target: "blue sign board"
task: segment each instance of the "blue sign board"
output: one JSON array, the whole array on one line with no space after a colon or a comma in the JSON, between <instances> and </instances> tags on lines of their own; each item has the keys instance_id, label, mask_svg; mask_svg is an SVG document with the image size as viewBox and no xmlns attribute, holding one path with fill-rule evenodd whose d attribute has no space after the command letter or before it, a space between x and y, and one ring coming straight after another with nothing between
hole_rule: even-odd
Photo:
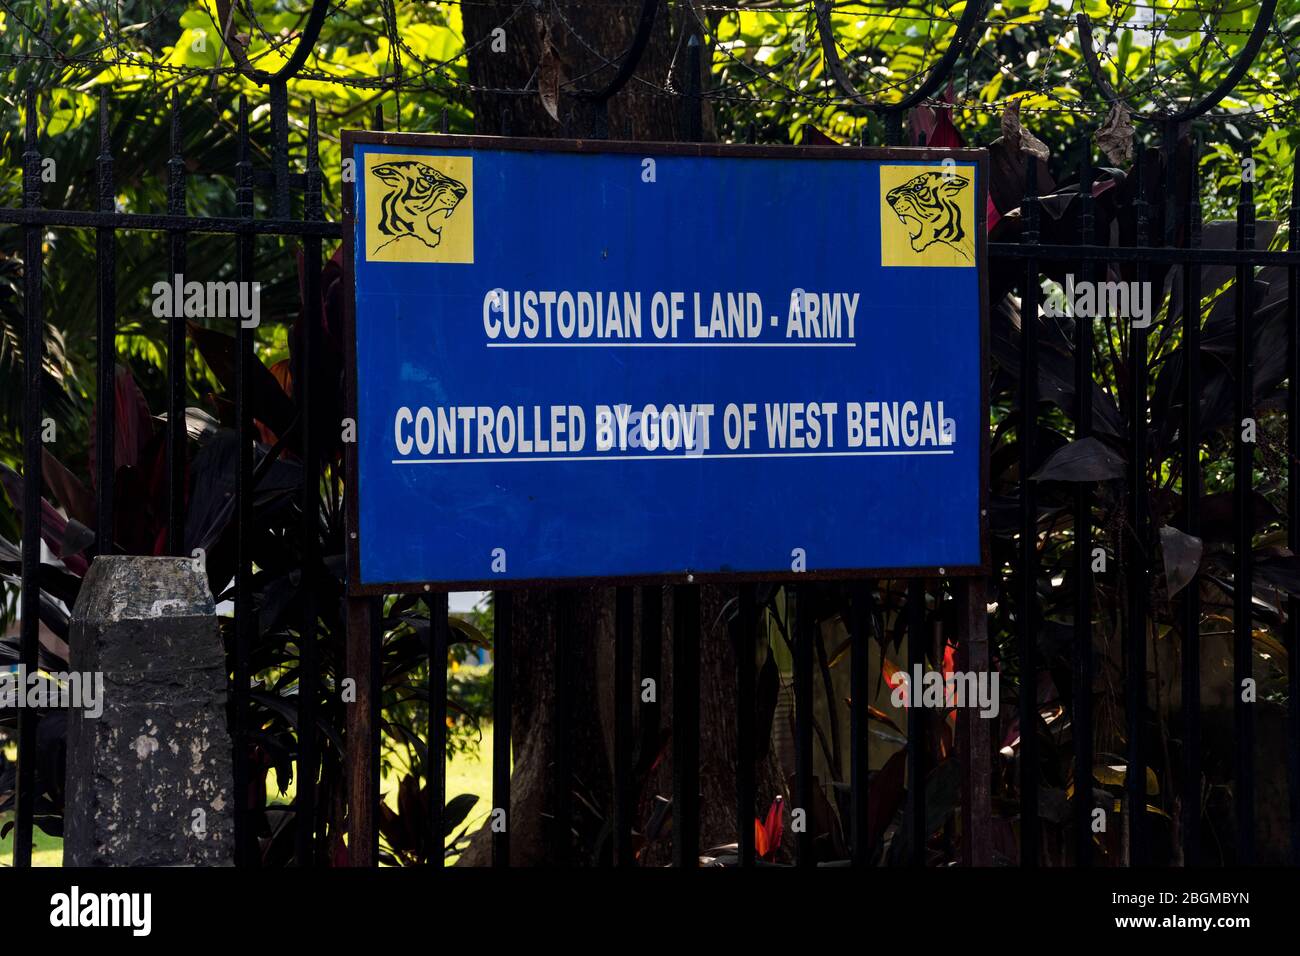
<instances>
[{"instance_id":1,"label":"blue sign board","mask_svg":"<svg viewBox=\"0 0 1300 956\"><path fill-rule=\"evenodd\" d=\"M981 153L524 142L472 137L348 134L344 148L356 181L347 214L353 292L355 442L349 483L355 522L353 588L379 590L584 578L630 579L973 570L983 564L981 471L985 425L982 301L984 177Z\"/></svg>"}]
</instances>

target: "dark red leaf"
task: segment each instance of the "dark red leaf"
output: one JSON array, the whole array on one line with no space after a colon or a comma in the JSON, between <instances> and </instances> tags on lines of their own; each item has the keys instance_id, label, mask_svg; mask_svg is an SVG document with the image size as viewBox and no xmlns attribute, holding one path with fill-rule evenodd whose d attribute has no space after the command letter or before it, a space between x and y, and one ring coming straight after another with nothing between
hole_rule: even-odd
<instances>
[{"instance_id":1,"label":"dark red leaf","mask_svg":"<svg viewBox=\"0 0 1300 956\"><path fill-rule=\"evenodd\" d=\"M46 486L71 517L91 528L95 527L95 502L92 492L53 455L47 449L42 448L42 473Z\"/></svg>"},{"instance_id":2,"label":"dark red leaf","mask_svg":"<svg viewBox=\"0 0 1300 956\"><path fill-rule=\"evenodd\" d=\"M119 364L116 368L115 387L114 433L115 469L136 465L140 454L154 434L154 423L145 397L128 369ZM97 418L98 408L92 411L90 430L89 457L92 486L98 473L96 454Z\"/></svg>"},{"instance_id":3,"label":"dark red leaf","mask_svg":"<svg viewBox=\"0 0 1300 956\"><path fill-rule=\"evenodd\" d=\"M904 796L907 758L906 749L899 749L872 778L868 791L868 835L869 845L877 844L894 816Z\"/></svg>"},{"instance_id":4,"label":"dark red leaf","mask_svg":"<svg viewBox=\"0 0 1300 956\"><path fill-rule=\"evenodd\" d=\"M41 497L41 537L53 554L63 560L69 571L79 576L84 575L89 565L88 561L78 553L65 555L63 551L65 538L68 532L69 522L48 500ZM25 479L13 469L7 465L0 463L0 484L3 484L16 512L22 513Z\"/></svg>"},{"instance_id":5,"label":"dark red leaf","mask_svg":"<svg viewBox=\"0 0 1300 956\"><path fill-rule=\"evenodd\" d=\"M254 359L250 368L250 380L254 418L277 436L285 436L296 417L296 407L274 374L259 360ZM229 394L234 394L236 339L224 333L189 322L187 326L190 335L204 360ZM296 438L285 440L291 450L298 451L299 443Z\"/></svg>"}]
</instances>

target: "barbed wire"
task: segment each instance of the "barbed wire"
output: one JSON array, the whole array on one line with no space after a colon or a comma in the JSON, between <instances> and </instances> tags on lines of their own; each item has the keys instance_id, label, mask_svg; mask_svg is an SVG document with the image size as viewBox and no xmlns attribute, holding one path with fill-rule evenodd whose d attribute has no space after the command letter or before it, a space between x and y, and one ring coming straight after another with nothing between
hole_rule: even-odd
<instances>
[{"instance_id":1,"label":"barbed wire","mask_svg":"<svg viewBox=\"0 0 1300 956\"><path fill-rule=\"evenodd\" d=\"M313 49L292 80L396 97L430 93L452 103L477 95L537 96L537 71L518 89L473 84L465 65L527 11L548 19L569 36L589 62L560 83L563 93L582 93L585 80L623 64L632 47L606 52L574 26L575 0L446 0L407 7L405 0L380 0L376 24L332 0L327 15L349 19L386 41L379 63L371 52L372 74L330 59L326 50ZM296 11L275 5L281 28L266 23L252 0L230 0L230 18L238 12L248 32L223 24L213 0L199 0L219 38L216 65L181 64L129 36L142 37L174 19L196 5L186 0L165 0L145 22L123 25L121 6L100 0L90 22L101 22L103 36L76 36L74 50L61 51L49 32L60 13L32 8L24 16L21 0L0 0L8 31L19 35L0 55L12 68L26 65L71 88L105 81L178 83L190 80L250 82L241 64L223 62L227 44L239 43L247 65L275 61L300 42L307 5ZM712 60L712 81L700 94L705 101L807 112L837 109L859 115L874 108L833 85L816 45L817 22L809 0L775 0L745 4L697 0L663 0L663 6L676 15L677 28L698 31ZM964 71L951 70L947 90L922 102L974 114L995 113L1018 101L1026 114L1104 116L1112 107L1093 86L1075 49L1081 0L1072 0L1068 10L1060 6L1020 16L984 16L975 21L974 41L963 57ZM1111 4L1108 18L1092 26L1106 37L1096 48L1123 98L1159 114L1188 99L1208 69L1230 65L1253 30L1218 23L1255 8L1254 3L1138 3ZM871 18L847 44L848 30L833 30L830 39L843 64L871 85L862 94L881 106L922 82L955 34L961 2L896 8L891 0L844 0L826 5L833 23ZM1248 71L1232 94L1232 107L1203 118L1210 121L1282 121L1295 119L1300 40L1296 24L1278 21L1267 30L1275 54L1268 62L1284 61L1289 80L1273 70ZM440 29L454 30L452 8L501 10L499 23L476 37L465 37L463 21L451 54L433 60L415 48L403 27L433 22ZM662 77L635 70L630 80L642 95L680 97L671 69ZM1014 63L997 43L1009 30L1040 44L1032 62ZM912 49L903 61L890 41L904 22ZM643 0L611 0L606 6L639 10ZM760 14L774 19L757 29L743 18ZM1065 51L1074 58L1064 72L1055 72ZM1176 63L1159 63L1159 53L1177 52ZM1121 46L1120 34L1137 35Z\"/></svg>"}]
</instances>

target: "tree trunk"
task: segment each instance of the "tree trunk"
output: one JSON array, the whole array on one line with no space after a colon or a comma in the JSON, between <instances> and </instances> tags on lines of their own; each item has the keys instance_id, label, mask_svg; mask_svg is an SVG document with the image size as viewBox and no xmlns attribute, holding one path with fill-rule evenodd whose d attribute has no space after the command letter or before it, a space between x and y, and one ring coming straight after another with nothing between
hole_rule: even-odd
<instances>
[{"instance_id":1,"label":"tree trunk","mask_svg":"<svg viewBox=\"0 0 1300 956\"><path fill-rule=\"evenodd\" d=\"M571 861L579 865L609 860L612 813L614 599L612 588L578 588L570 633L559 635L558 591L536 590L516 593L512 716L514 733L511 790L511 864L539 865L555 859L560 830L554 824L555 772L556 637L569 642L569 677L561 682L569 714L564 744L569 754L573 800ZM477 133L517 136L678 140L683 123L682 100L632 80L608 102L606 114L574 92L603 88L615 74L614 65L632 41L641 10L635 4L598 1L565 7L562 18L526 8L511 18L514 2L469 4L462 8ZM701 849L736 840L735 777L736 768L735 657L721 611L730 594L707 586L701 593ZM635 76L656 88L682 89L683 28L696 25L688 12L661 10ZM654 704L641 704L638 668L635 741L653 707L659 707L660 740L671 730L671 636L661 641L660 682ZM639 832L653 811L656 795L671 796L671 754L649 775L639 796L634 826ZM759 771L758 796L763 808L783 786L770 759ZM491 857L487 829L478 832L459 864L484 866ZM642 852L641 864L666 863L671 847L665 838ZM550 116L538 91L558 84L558 122ZM641 661L641 596L637 597L634 660ZM672 628L671 588L664 603L665 634ZM658 596L659 589L642 589L642 596ZM703 127L709 137L713 125L706 115ZM638 756L649 767L654 754ZM494 92L527 89L523 95Z\"/></svg>"},{"instance_id":2,"label":"tree trunk","mask_svg":"<svg viewBox=\"0 0 1300 956\"><path fill-rule=\"evenodd\" d=\"M595 0L561 7L562 16L549 16L528 6L511 17L518 4L512 1L468 4L463 9L464 34L469 53L469 79L476 89L472 99L478 133L534 137L594 137L593 109L579 92L602 89L613 79L616 64L633 39L641 10L625 0ZM681 118L678 98L657 92L655 88L678 88L683 57L678 55L684 13L660 9L649 41L634 76L608 104L608 138L668 141L678 140ZM537 90L558 81L558 123L550 117ZM500 90L526 90L523 94L494 92ZM554 55L542 56L548 45Z\"/></svg>"}]
</instances>

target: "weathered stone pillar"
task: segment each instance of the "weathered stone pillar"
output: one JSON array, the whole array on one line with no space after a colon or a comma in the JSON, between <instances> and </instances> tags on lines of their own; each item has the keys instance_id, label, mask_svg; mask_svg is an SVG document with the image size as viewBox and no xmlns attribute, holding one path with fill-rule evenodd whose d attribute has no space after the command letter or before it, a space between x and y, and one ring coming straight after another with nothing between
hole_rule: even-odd
<instances>
[{"instance_id":1,"label":"weathered stone pillar","mask_svg":"<svg viewBox=\"0 0 1300 956\"><path fill-rule=\"evenodd\" d=\"M71 621L70 665L73 672L103 674L102 715L95 717L74 706L68 723L64 863L68 866L130 866L231 865L233 856L232 748L226 725L227 668L206 576L187 559L128 556L97 557L82 586Z\"/></svg>"}]
</instances>

